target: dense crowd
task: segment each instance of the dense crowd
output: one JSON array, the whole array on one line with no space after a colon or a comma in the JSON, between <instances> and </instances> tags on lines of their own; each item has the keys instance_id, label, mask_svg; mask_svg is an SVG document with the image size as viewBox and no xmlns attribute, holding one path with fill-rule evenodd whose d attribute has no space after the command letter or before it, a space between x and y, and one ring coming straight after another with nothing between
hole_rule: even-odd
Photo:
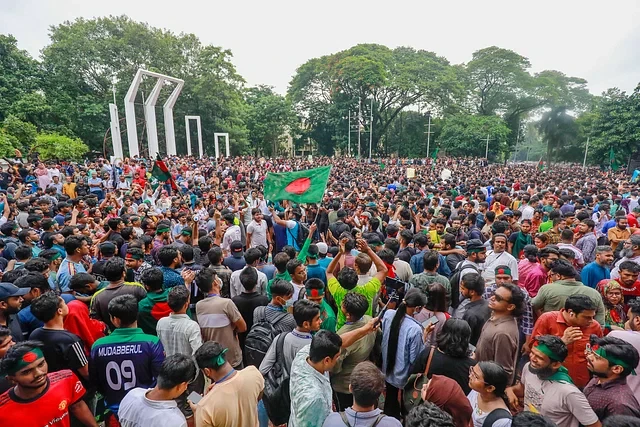
<instances>
[{"instance_id":1,"label":"dense crowd","mask_svg":"<svg viewBox=\"0 0 640 427\"><path fill-rule=\"evenodd\" d=\"M640 426L640 379L636 376L640 347L640 210L638 186L624 173L566 165L488 164L482 159L463 158L358 160L347 158L270 159L246 157L219 159L165 158L172 179L160 182L149 159L83 162L9 161L0 173L0 426L198 426L383 427ZM323 165L333 166L322 201L313 205L265 199L262 186L267 173L303 170Z\"/></svg>"}]
</instances>

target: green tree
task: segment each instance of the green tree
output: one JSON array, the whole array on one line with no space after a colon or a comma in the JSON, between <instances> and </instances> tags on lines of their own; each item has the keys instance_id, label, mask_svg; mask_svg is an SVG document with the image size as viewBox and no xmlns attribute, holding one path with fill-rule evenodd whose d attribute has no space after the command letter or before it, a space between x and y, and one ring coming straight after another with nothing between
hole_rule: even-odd
<instances>
[{"instance_id":1,"label":"green tree","mask_svg":"<svg viewBox=\"0 0 640 427\"><path fill-rule=\"evenodd\" d=\"M380 140L399 113L406 107L419 103L425 104L434 111L442 112L452 107L464 92L456 71L446 59L431 52L405 47L393 49L374 44L362 44L334 54L309 60L298 69L291 82L288 94L297 111L307 119L307 124L316 134L318 145L326 144L331 139L338 148L345 149L348 136L348 114L357 110L360 102L366 111L365 116L369 116L370 101L373 100L373 153L378 152Z\"/></svg>"},{"instance_id":2,"label":"green tree","mask_svg":"<svg viewBox=\"0 0 640 427\"><path fill-rule=\"evenodd\" d=\"M213 132L229 132L233 150L239 144L246 144L246 129L242 121L243 101L241 87L244 82L230 61L231 52L218 47L202 45L194 34L177 34L134 21L125 16L91 19L79 19L51 27L51 44L43 49L43 66L47 74L45 94L54 114L93 149L102 150L105 133L109 128L108 103L113 102L112 85L115 79L116 95L122 116L122 102L135 72L140 68L184 79L185 85L174 109L176 141L179 152L184 153L186 141L183 115L201 115L203 135L208 153L212 154ZM156 83L156 79L145 79L141 84L136 100L136 115L139 121L138 130L144 154L145 136L142 106L143 93L149 93ZM160 111L158 128L160 142L164 139L164 128ZM164 89L157 104L161 106L171 91Z\"/></svg>"},{"instance_id":3,"label":"green tree","mask_svg":"<svg viewBox=\"0 0 640 427\"><path fill-rule=\"evenodd\" d=\"M15 116L9 114L2 123L5 133L14 137L15 137L15 143L13 144L15 148L28 149L36 143L37 131L36 127L32 124L21 120Z\"/></svg>"},{"instance_id":4,"label":"green tree","mask_svg":"<svg viewBox=\"0 0 640 427\"><path fill-rule=\"evenodd\" d=\"M19 145L18 139L11 135L10 135L2 128L0 128L0 157L14 156L15 150Z\"/></svg>"},{"instance_id":5,"label":"green tree","mask_svg":"<svg viewBox=\"0 0 640 427\"><path fill-rule=\"evenodd\" d=\"M40 87L40 72L38 64L26 51L18 49L17 45L17 41L13 36L0 34L0 121L4 119L8 113L11 106L22 97Z\"/></svg>"},{"instance_id":6,"label":"green tree","mask_svg":"<svg viewBox=\"0 0 640 427\"><path fill-rule=\"evenodd\" d=\"M294 133L297 122L297 118L289 102L283 97L273 92L273 88L268 86L257 86L247 90L245 97L247 105L245 121L248 131L249 141L255 155L259 156L263 154L269 156L276 155L281 144L287 141L287 132Z\"/></svg>"},{"instance_id":7,"label":"green tree","mask_svg":"<svg viewBox=\"0 0 640 427\"><path fill-rule=\"evenodd\" d=\"M46 133L37 135L35 144L31 150L38 153L43 160L55 159L78 160L88 152L89 147L77 138L70 138L66 136L54 133Z\"/></svg>"},{"instance_id":8,"label":"green tree","mask_svg":"<svg viewBox=\"0 0 640 427\"><path fill-rule=\"evenodd\" d=\"M562 155L558 152L574 145L576 141L578 133L578 127L575 118L567 113L567 107L558 107L544 113L538 124L539 128L547 147L547 151L546 155L548 167L551 167L552 160Z\"/></svg>"},{"instance_id":9,"label":"green tree","mask_svg":"<svg viewBox=\"0 0 640 427\"><path fill-rule=\"evenodd\" d=\"M498 160L502 160L504 155L507 151L507 142L510 131L503 119L495 115L489 116L482 116L466 114L458 114L446 118L437 142L438 146L449 154L457 156L470 156L485 157L487 138L489 138L489 157Z\"/></svg>"}]
</instances>

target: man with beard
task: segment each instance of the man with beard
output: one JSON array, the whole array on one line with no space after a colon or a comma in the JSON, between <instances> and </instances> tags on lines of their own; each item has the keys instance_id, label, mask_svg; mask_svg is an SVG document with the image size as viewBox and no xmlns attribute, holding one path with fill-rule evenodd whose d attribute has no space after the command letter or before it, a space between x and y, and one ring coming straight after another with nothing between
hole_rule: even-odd
<instances>
[{"instance_id":1,"label":"man with beard","mask_svg":"<svg viewBox=\"0 0 640 427\"><path fill-rule=\"evenodd\" d=\"M620 339L607 336L603 338L591 337L590 345L587 349L587 359L588 369L595 376L584 389L584 393L593 410L601 421L612 415L627 415L640 418L640 405L627 383L627 377L631 374L635 374L635 369L640 358L637 350L630 344Z\"/></svg>"},{"instance_id":2,"label":"man with beard","mask_svg":"<svg viewBox=\"0 0 640 427\"><path fill-rule=\"evenodd\" d=\"M512 273L512 283L518 285L518 260L506 251L508 241L506 235L502 234L494 234L492 241L492 245L493 249L487 251L486 259L484 265L484 271L482 272L482 276L485 280L487 284L495 283L495 267L499 265L507 265Z\"/></svg>"},{"instance_id":3,"label":"man with beard","mask_svg":"<svg viewBox=\"0 0 640 427\"><path fill-rule=\"evenodd\" d=\"M84 426L99 426L88 406L82 399L85 393L85 389L77 376L68 370L64 370L48 374L48 367L41 348L42 344L36 341L28 341L14 345L0 362L0 374L5 375L15 386L9 390L0 397L0 425L32 426L36 425L62 427L71 426L70 413Z\"/></svg>"},{"instance_id":4,"label":"man with beard","mask_svg":"<svg viewBox=\"0 0 640 427\"><path fill-rule=\"evenodd\" d=\"M533 243L532 236L530 235L531 225L531 220L526 219L521 221L520 227L520 231L511 234L509 238L508 249L509 253L515 258L519 260L524 258L524 247Z\"/></svg>"},{"instance_id":5,"label":"man with beard","mask_svg":"<svg viewBox=\"0 0 640 427\"><path fill-rule=\"evenodd\" d=\"M20 310L23 302L23 296L30 292L30 288L20 288L10 283L0 283L0 326L6 326L10 331L14 342L19 342L24 340L22 331L17 314Z\"/></svg>"},{"instance_id":6,"label":"man with beard","mask_svg":"<svg viewBox=\"0 0 640 427\"><path fill-rule=\"evenodd\" d=\"M567 345L558 337L549 335L537 336L530 353L530 362L524 366L521 379L521 383L507 389L506 394L510 404L513 408L517 408L522 399L525 411L536 412L548 418L559 427L577 427L579 423L586 427L600 427L601 424L586 398L574 384L566 369L561 365L568 355Z\"/></svg>"},{"instance_id":7,"label":"man with beard","mask_svg":"<svg viewBox=\"0 0 640 427\"><path fill-rule=\"evenodd\" d=\"M539 264L533 268L519 284L523 288L529 293L530 297L534 298L537 294L542 286L548 283L548 274L554 261L559 260L559 251L553 247L546 247L541 249L538 253Z\"/></svg>"},{"instance_id":8,"label":"man with beard","mask_svg":"<svg viewBox=\"0 0 640 427\"><path fill-rule=\"evenodd\" d=\"M615 267L610 271L611 279L618 279L620 276L620 267L623 262L628 261L632 261L635 263L640 265L640 235L633 235L624 243L624 247L620 254L622 258L616 262Z\"/></svg>"},{"instance_id":9,"label":"man with beard","mask_svg":"<svg viewBox=\"0 0 640 427\"><path fill-rule=\"evenodd\" d=\"M590 219L585 219L578 224L577 231L574 236L575 246L582 251L584 262L587 263L594 261L595 257L595 250L597 246L597 239L594 232L595 222Z\"/></svg>"},{"instance_id":10,"label":"man with beard","mask_svg":"<svg viewBox=\"0 0 640 427\"><path fill-rule=\"evenodd\" d=\"M619 266L618 275L619 277L615 280L620 284L625 304L636 298L640 297L640 284L638 281L638 276L640 272L640 265L632 261L624 261ZM602 291L610 280L608 279L604 279L597 283L596 289L603 295Z\"/></svg>"},{"instance_id":11,"label":"man with beard","mask_svg":"<svg viewBox=\"0 0 640 427\"><path fill-rule=\"evenodd\" d=\"M595 261L590 263L584 267L581 273L582 282L585 285L595 289L598 283L603 280L610 279L610 271L609 267L612 263L614 258L613 250L608 246L603 245L596 248L596 257Z\"/></svg>"},{"instance_id":12,"label":"man with beard","mask_svg":"<svg viewBox=\"0 0 640 427\"><path fill-rule=\"evenodd\" d=\"M600 324L594 320L597 305L591 298L585 295L577 294L567 297L563 310L547 312L541 315L536 322L532 334L534 338L540 335L553 335L561 338L568 348L569 356L565 361L563 357L564 365L576 386L582 388L587 384L590 378L586 362L585 350L592 334L602 337L603 333Z\"/></svg>"}]
</instances>

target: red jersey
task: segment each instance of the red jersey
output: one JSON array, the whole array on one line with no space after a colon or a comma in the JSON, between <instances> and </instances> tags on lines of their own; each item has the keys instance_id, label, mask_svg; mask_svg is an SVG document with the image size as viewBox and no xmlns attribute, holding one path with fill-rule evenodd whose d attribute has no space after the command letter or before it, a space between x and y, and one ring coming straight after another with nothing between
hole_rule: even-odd
<instances>
[{"instance_id":1,"label":"red jersey","mask_svg":"<svg viewBox=\"0 0 640 427\"><path fill-rule=\"evenodd\" d=\"M39 397L25 401L16 396L12 388L0 396L0 426L36 426L59 427L70 427L69 407L79 401L85 395L85 389L76 375L69 369L48 374L48 385Z\"/></svg>"}]
</instances>

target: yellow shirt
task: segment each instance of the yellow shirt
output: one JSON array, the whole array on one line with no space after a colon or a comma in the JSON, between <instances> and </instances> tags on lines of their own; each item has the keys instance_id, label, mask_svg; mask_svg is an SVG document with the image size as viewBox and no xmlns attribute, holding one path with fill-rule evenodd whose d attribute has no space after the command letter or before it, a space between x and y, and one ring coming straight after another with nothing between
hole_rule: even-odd
<instances>
[{"instance_id":1,"label":"yellow shirt","mask_svg":"<svg viewBox=\"0 0 640 427\"><path fill-rule=\"evenodd\" d=\"M202 399L197 405L197 409L195 413L197 427L255 427L259 426L257 408L258 399L264 388L264 378L255 366L249 366L239 371L232 377L219 384L215 385Z\"/></svg>"},{"instance_id":2,"label":"yellow shirt","mask_svg":"<svg viewBox=\"0 0 640 427\"><path fill-rule=\"evenodd\" d=\"M71 182L73 183L65 183L63 184L62 193L68 196L73 199L77 197L76 190L76 183Z\"/></svg>"}]
</instances>

